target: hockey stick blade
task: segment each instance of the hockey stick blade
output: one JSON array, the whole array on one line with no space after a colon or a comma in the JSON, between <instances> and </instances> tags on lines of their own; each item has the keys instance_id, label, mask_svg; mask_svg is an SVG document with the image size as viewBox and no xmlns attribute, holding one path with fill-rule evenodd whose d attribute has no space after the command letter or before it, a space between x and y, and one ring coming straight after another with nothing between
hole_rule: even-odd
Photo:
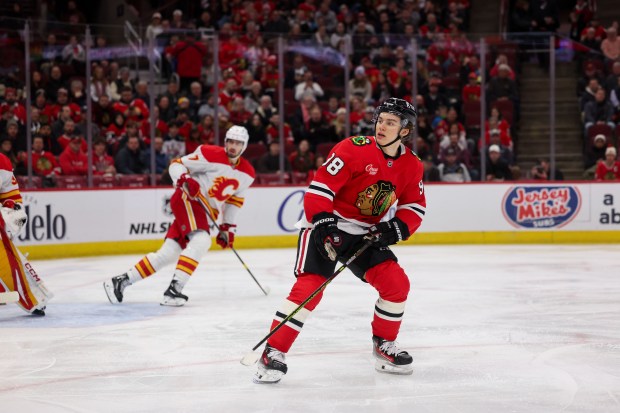
<instances>
[{"instance_id":1,"label":"hockey stick blade","mask_svg":"<svg viewBox=\"0 0 620 413\"><path fill-rule=\"evenodd\" d=\"M19 301L19 295L18 293L14 291L9 291L11 292L4 292L0 293L0 304L5 304L17 302Z\"/></svg>"},{"instance_id":2,"label":"hockey stick blade","mask_svg":"<svg viewBox=\"0 0 620 413\"><path fill-rule=\"evenodd\" d=\"M240 361L242 365L247 366L251 366L255 364L258 360L260 356L260 354L256 352L252 352L247 354L240 360Z\"/></svg>"}]
</instances>

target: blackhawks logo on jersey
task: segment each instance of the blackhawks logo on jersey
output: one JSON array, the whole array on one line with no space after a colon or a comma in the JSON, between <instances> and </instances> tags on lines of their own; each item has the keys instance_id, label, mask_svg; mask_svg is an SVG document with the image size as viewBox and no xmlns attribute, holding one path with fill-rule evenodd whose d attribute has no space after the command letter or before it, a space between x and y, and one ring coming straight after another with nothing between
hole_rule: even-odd
<instances>
[{"instance_id":1,"label":"blackhawks logo on jersey","mask_svg":"<svg viewBox=\"0 0 620 413\"><path fill-rule=\"evenodd\" d=\"M358 194L356 205L362 215L373 216L380 216L384 214L396 200L395 187L392 183L380 180L376 183L369 186L364 190Z\"/></svg>"},{"instance_id":2,"label":"blackhawks logo on jersey","mask_svg":"<svg viewBox=\"0 0 620 413\"><path fill-rule=\"evenodd\" d=\"M356 136L351 138L352 143L357 146L363 146L369 144L370 144L370 140L368 137L364 136Z\"/></svg>"}]
</instances>

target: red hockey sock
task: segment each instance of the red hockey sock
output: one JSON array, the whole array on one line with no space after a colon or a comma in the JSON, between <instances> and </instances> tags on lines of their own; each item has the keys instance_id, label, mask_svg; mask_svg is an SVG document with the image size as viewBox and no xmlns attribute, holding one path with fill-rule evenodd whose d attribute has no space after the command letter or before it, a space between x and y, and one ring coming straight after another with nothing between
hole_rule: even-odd
<instances>
[{"instance_id":1,"label":"red hockey sock","mask_svg":"<svg viewBox=\"0 0 620 413\"><path fill-rule=\"evenodd\" d=\"M272 321L271 330L274 328L295 309L298 305L309 297L326 279L321 276L313 274L303 274L298 276L297 280L287 298ZM322 297L322 292L316 296L290 320L284 325L272 336L268 340L268 344L278 350L287 353L302 329L306 319L319 303Z\"/></svg>"},{"instance_id":2,"label":"red hockey sock","mask_svg":"<svg viewBox=\"0 0 620 413\"><path fill-rule=\"evenodd\" d=\"M394 261L389 260L369 269L366 273L366 279L379 293L380 298L376 301L374 317L371 325L373 334L389 341L394 341L398 334L400 326L404 313L405 304L410 288L409 280L403 269Z\"/></svg>"}]
</instances>

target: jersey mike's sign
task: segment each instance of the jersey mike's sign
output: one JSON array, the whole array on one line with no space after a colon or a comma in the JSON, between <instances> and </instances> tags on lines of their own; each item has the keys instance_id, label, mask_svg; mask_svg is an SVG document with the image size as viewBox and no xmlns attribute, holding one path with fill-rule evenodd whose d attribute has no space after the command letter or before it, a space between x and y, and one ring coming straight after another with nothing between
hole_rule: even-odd
<instances>
[{"instance_id":1,"label":"jersey mike's sign","mask_svg":"<svg viewBox=\"0 0 620 413\"><path fill-rule=\"evenodd\" d=\"M581 207L581 194L575 186L517 186L509 188L502 201L502 211L507 221L515 227L532 229L543 228L558 228L564 226L574 219Z\"/></svg>"}]
</instances>

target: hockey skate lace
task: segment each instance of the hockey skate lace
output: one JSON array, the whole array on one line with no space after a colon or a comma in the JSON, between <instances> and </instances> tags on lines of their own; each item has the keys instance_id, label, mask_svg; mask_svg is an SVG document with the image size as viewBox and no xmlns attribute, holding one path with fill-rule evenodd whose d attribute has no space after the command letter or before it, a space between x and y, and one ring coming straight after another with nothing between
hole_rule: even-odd
<instances>
[{"instance_id":1,"label":"hockey skate lace","mask_svg":"<svg viewBox=\"0 0 620 413\"><path fill-rule=\"evenodd\" d=\"M382 351L386 354L395 356L401 353L402 351L397 347L397 343L394 341L386 341L380 345L379 348Z\"/></svg>"},{"instance_id":2,"label":"hockey skate lace","mask_svg":"<svg viewBox=\"0 0 620 413\"><path fill-rule=\"evenodd\" d=\"M285 357L284 353L275 349L271 348L267 351L267 355L270 360L274 360L279 362L283 364L285 364Z\"/></svg>"}]
</instances>

